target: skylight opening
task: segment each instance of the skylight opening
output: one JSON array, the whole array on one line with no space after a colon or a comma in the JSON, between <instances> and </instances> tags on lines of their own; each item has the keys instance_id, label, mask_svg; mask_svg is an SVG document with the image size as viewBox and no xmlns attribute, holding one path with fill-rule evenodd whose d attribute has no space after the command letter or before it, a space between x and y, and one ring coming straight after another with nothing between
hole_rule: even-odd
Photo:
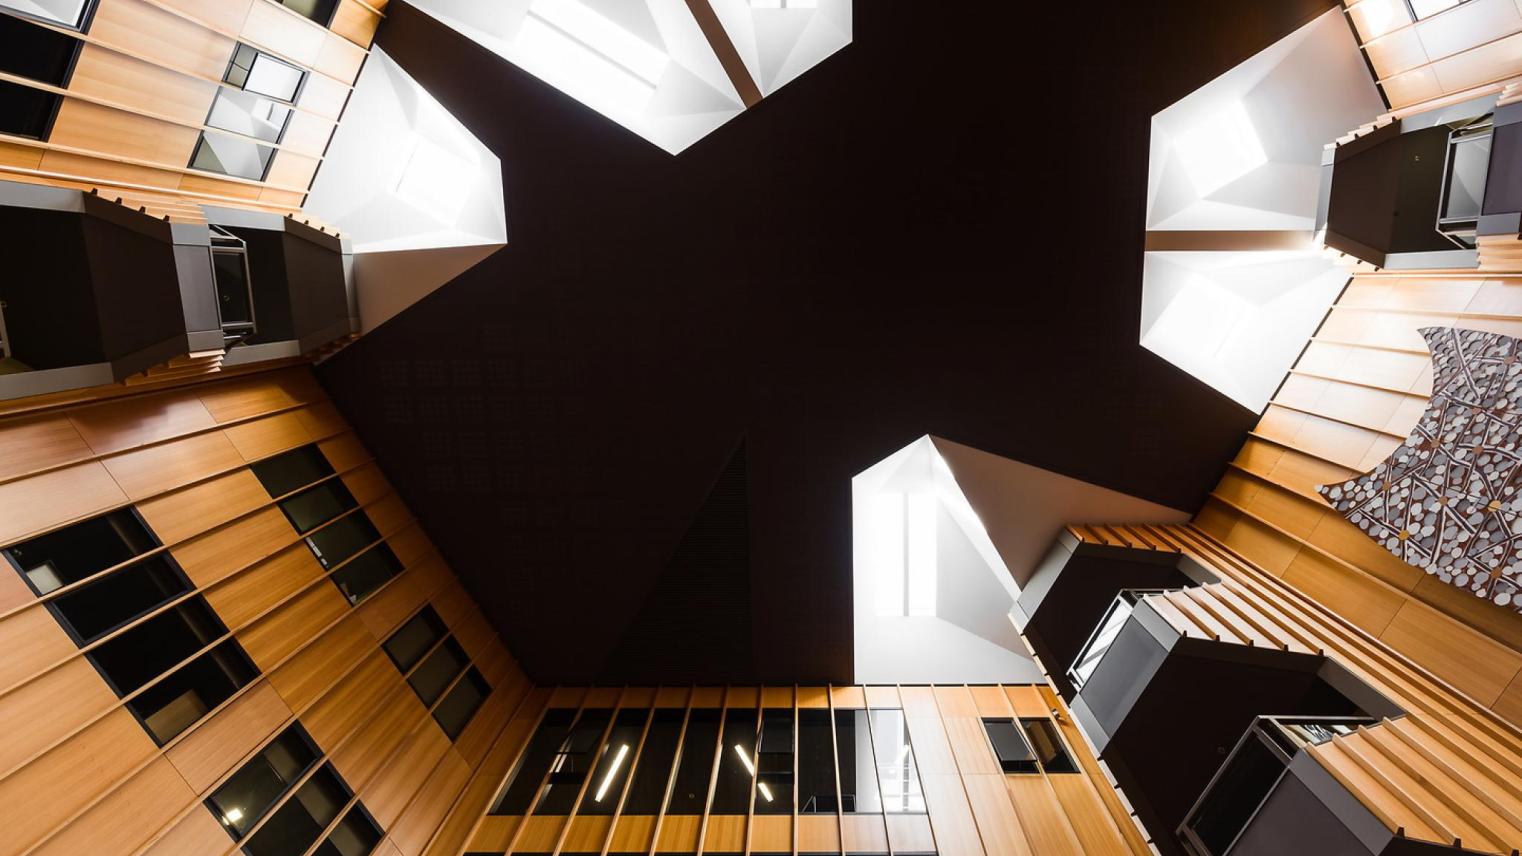
<instances>
[{"instance_id":1,"label":"skylight opening","mask_svg":"<svg viewBox=\"0 0 1522 856\"><path fill-rule=\"evenodd\" d=\"M1204 197L1242 177L1269 162L1247 110L1240 101L1234 101L1222 109L1214 112L1203 121L1178 136L1174 141L1175 148L1198 195Z\"/></svg>"}]
</instances>

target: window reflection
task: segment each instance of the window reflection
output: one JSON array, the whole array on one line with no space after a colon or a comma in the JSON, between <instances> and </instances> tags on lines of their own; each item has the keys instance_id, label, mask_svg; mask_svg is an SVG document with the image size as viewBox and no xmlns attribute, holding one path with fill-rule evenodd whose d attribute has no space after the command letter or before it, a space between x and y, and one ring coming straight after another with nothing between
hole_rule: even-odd
<instances>
[{"instance_id":1,"label":"window reflection","mask_svg":"<svg viewBox=\"0 0 1522 856\"><path fill-rule=\"evenodd\" d=\"M866 710L836 710L835 717L842 812L847 813L881 813L882 805L877 779L868 714Z\"/></svg>"},{"instance_id":2,"label":"window reflection","mask_svg":"<svg viewBox=\"0 0 1522 856\"><path fill-rule=\"evenodd\" d=\"M905 718L902 709L872 709L871 714L871 727L884 808L887 813L925 813L925 804Z\"/></svg>"}]
</instances>

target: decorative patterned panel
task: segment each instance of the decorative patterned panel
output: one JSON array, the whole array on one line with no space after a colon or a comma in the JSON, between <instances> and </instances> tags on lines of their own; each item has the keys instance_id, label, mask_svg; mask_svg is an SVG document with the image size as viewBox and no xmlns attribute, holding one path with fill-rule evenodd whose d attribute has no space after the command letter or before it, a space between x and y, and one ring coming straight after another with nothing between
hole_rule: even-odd
<instances>
[{"instance_id":1,"label":"decorative patterned panel","mask_svg":"<svg viewBox=\"0 0 1522 856\"><path fill-rule=\"evenodd\" d=\"M1355 479L1317 489L1337 511L1400 559L1444 581L1522 613L1522 467L1522 341L1495 333L1434 327L1421 329L1433 357L1434 391L1426 411L1406 441L1373 470Z\"/></svg>"}]
</instances>

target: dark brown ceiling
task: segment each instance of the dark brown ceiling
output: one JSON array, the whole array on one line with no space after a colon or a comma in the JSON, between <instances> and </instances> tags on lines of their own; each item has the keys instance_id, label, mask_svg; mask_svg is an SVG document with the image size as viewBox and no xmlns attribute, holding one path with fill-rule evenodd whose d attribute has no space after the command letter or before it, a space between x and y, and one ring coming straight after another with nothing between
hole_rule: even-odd
<instances>
[{"instance_id":1,"label":"dark brown ceiling","mask_svg":"<svg viewBox=\"0 0 1522 856\"><path fill-rule=\"evenodd\" d=\"M675 159L396 1L378 41L502 158L511 245L325 364L322 379L531 675L542 682L849 681L851 670L850 476L927 432L1186 510L1200 505L1254 416L1137 346L1149 116L1332 5L1330 0L1184 0L1168 3L1019 3L856 0L854 43Z\"/></svg>"}]
</instances>

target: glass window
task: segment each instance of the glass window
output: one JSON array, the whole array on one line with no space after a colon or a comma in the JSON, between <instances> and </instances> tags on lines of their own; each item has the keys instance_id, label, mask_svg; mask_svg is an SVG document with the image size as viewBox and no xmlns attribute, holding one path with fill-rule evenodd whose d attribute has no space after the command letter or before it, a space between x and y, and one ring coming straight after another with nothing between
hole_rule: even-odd
<instances>
[{"instance_id":1,"label":"glass window","mask_svg":"<svg viewBox=\"0 0 1522 856\"><path fill-rule=\"evenodd\" d=\"M425 705L431 707L453 680L465 669L469 659L463 649L453 637L449 637L426 657L406 679Z\"/></svg>"},{"instance_id":2,"label":"glass window","mask_svg":"<svg viewBox=\"0 0 1522 856\"><path fill-rule=\"evenodd\" d=\"M719 731L721 711L715 708L700 708L691 710L681 751L677 774L667 809L667 814L688 815L700 815L704 813L709 793L710 783Z\"/></svg>"},{"instance_id":3,"label":"glass window","mask_svg":"<svg viewBox=\"0 0 1522 856\"><path fill-rule=\"evenodd\" d=\"M293 724L284 731L230 777L207 800L207 806L235 839L241 838L316 761L320 755L300 724Z\"/></svg>"},{"instance_id":4,"label":"glass window","mask_svg":"<svg viewBox=\"0 0 1522 856\"><path fill-rule=\"evenodd\" d=\"M634 755L639 744L649 712L645 709L629 709L619 711L612 730L600 753L600 757L578 811L579 815L612 815L623 790L623 785L634 762Z\"/></svg>"},{"instance_id":5,"label":"glass window","mask_svg":"<svg viewBox=\"0 0 1522 856\"><path fill-rule=\"evenodd\" d=\"M1079 769L1072 759L1055 725L1051 720L1043 718L1021 719L1023 728L1041 763L1042 767L1048 774L1059 773L1078 773Z\"/></svg>"},{"instance_id":6,"label":"glass window","mask_svg":"<svg viewBox=\"0 0 1522 856\"><path fill-rule=\"evenodd\" d=\"M757 759L757 778L754 813L766 815L793 814L794 717L792 708L764 709Z\"/></svg>"},{"instance_id":7,"label":"glass window","mask_svg":"<svg viewBox=\"0 0 1522 856\"><path fill-rule=\"evenodd\" d=\"M296 67L245 44L238 44L224 77L225 81L246 91L293 104L304 77L304 72Z\"/></svg>"},{"instance_id":8,"label":"glass window","mask_svg":"<svg viewBox=\"0 0 1522 856\"><path fill-rule=\"evenodd\" d=\"M0 14L0 71L60 87L67 87L73 61L82 43L79 39L42 27L18 17Z\"/></svg>"},{"instance_id":9,"label":"glass window","mask_svg":"<svg viewBox=\"0 0 1522 856\"><path fill-rule=\"evenodd\" d=\"M880 813L882 809L873 752L868 712L864 710L835 710L835 720L842 807L844 813Z\"/></svg>"},{"instance_id":10,"label":"glass window","mask_svg":"<svg viewBox=\"0 0 1522 856\"><path fill-rule=\"evenodd\" d=\"M336 472L316 444L310 444L252 464L250 468L272 498L278 498L314 483Z\"/></svg>"},{"instance_id":11,"label":"glass window","mask_svg":"<svg viewBox=\"0 0 1522 856\"><path fill-rule=\"evenodd\" d=\"M162 745L181 733L258 676L258 670L236 642L227 640L166 677L127 704L130 710L135 713L158 744Z\"/></svg>"},{"instance_id":12,"label":"glass window","mask_svg":"<svg viewBox=\"0 0 1522 856\"><path fill-rule=\"evenodd\" d=\"M837 809L834 744L830 711L825 709L803 709L799 711L798 734L798 786L799 812L805 814L835 814Z\"/></svg>"},{"instance_id":13,"label":"glass window","mask_svg":"<svg viewBox=\"0 0 1522 856\"><path fill-rule=\"evenodd\" d=\"M212 262L220 326L224 332L224 339L231 340L253 335L256 331L252 286L246 244L242 239L222 228L211 224Z\"/></svg>"},{"instance_id":14,"label":"glass window","mask_svg":"<svg viewBox=\"0 0 1522 856\"><path fill-rule=\"evenodd\" d=\"M159 546L159 541L131 509L123 509L83 521L15 545L3 551L12 565L22 572L37 594L42 595L122 563Z\"/></svg>"},{"instance_id":15,"label":"glass window","mask_svg":"<svg viewBox=\"0 0 1522 856\"><path fill-rule=\"evenodd\" d=\"M382 646L401 672L407 672L423 658L448 631L432 606L425 606L421 611L390 636Z\"/></svg>"},{"instance_id":16,"label":"glass window","mask_svg":"<svg viewBox=\"0 0 1522 856\"><path fill-rule=\"evenodd\" d=\"M95 580L55 598L49 605L80 645L88 644L131 622L192 589L190 583L165 552Z\"/></svg>"},{"instance_id":17,"label":"glass window","mask_svg":"<svg viewBox=\"0 0 1522 856\"><path fill-rule=\"evenodd\" d=\"M552 763L545 791L535 810L536 815L566 815L570 813L582 784L590 771L602 741L603 734L612 716L612 710L604 708L584 710L569 734L562 743Z\"/></svg>"},{"instance_id":18,"label":"glass window","mask_svg":"<svg viewBox=\"0 0 1522 856\"><path fill-rule=\"evenodd\" d=\"M1416 20L1421 20L1458 5L1467 0L1409 0L1410 5L1413 16Z\"/></svg>"},{"instance_id":19,"label":"glass window","mask_svg":"<svg viewBox=\"0 0 1522 856\"><path fill-rule=\"evenodd\" d=\"M507 786L491 811L492 815L523 815L533 803L541 783L557 756L559 748L569 733L576 711L568 708L550 708L545 714L511 776Z\"/></svg>"},{"instance_id":20,"label":"glass window","mask_svg":"<svg viewBox=\"0 0 1522 856\"><path fill-rule=\"evenodd\" d=\"M40 140L45 140L49 135L52 120L61 102L61 95L6 81L0 81L0 133Z\"/></svg>"},{"instance_id":21,"label":"glass window","mask_svg":"<svg viewBox=\"0 0 1522 856\"><path fill-rule=\"evenodd\" d=\"M1031 774L1039 772L1036 757L1012 718L984 718L983 724L995 754L999 761L1003 772L1007 774Z\"/></svg>"},{"instance_id":22,"label":"glass window","mask_svg":"<svg viewBox=\"0 0 1522 856\"><path fill-rule=\"evenodd\" d=\"M343 562L364 548L380 540L380 534L364 511L355 511L312 533L306 540L312 551L324 568L330 568Z\"/></svg>"},{"instance_id":23,"label":"glass window","mask_svg":"<svg viewBox=\"0 0 1522 856\"><path fill-rule=\"evenodd\" d=\"M243 138L202 131L188 167L194 169L257 181L263 181L276 149Z\"/></svg>"},{"instance_id":24,"label":"glass window","mask_svg":"<svg viewBox=\"0 0 1522 856\"><path fill-rule=\"evenodd\" d=\"M383 836L378 824L373 820L360 804L355 804L329 835L326 841L314 851L313 856L366 856L372 852L379 843Z\"/></svg>"},{"instance_id":25,"label":"glass window","mask_svg":"<svg viewBox=\"0 0 1522 856\"><path fill-rule=\"evenodd\" d=\"M329 762L307 780L269 819L265 824L244 843L244 851L252 856L287 856L304 853L338 817L353 795Z\"/></svg>"},{"instance_id":26,"label":"glass window","mask_svg":"<svg viewBox=\"0 0 1522 856\"><path fill-rule=\"evenodd\" d=\"M120 696L130 694L193 655L212 641L226 633L225 627L199 595L147 620L90 651L87 655L104 675Z\"/></svg>"},{"instance_id":27,"label":"glass window","mask_svg":"<svg viewBox=\"0 0 1522 856\"><path fill-rule=\"evenodd\" d=\"M623 810L624 814L648 816L658 814L665 795L685 715L682 709L660 708L655 710L644 744L639 753L633 781Z\"/></svg>"},{"instance_id":28,"label":"glass window","mask_svg":"<svg viewBox=\"0 0 1522 856\"><path fill-rule=\"evenodd\" d=\"M729 708L724 721L723 749L712 803L711 814L747 815L756 770L755 761L757 742L757 712L753 709Z\"/></svg>"},{"instance_id":29,"label":"glass window","mask_svg":"<svg viewBox=\"0 0 1522 856\"><path fill-rule=\"evenodd\" d=\"M445 695L433 711L433 716L447 736L452 740L460 735L491 692L491 688L481 673L472 666Z\"/></svg>"},{"instance_id":30,"label":"glass window","mask_svg":"<svg viewBox=\"0 0 1522 856\"><path fill-rule=\"evenodd\" d=\"M358 503L341 480L335 478L324 482L281 501L279 505L299 533L305 533L349 510L357 507Z\"/></svg>"},{"instance_id":31,"label":"glass window","mask_svg":"<svg viewBox=\"0 0 1522 856\"><path fill-rule=\"evenodd\" d=\"M327 27L331 22L339 0L278 0L278 2L321 25Z\"/></svg>"},{"instance_id":32,"label":"glass window","mask_svg":"<svg viewBox=\"0 0 1522 856\"><path fill-rule=\"evenodd\" d=\"M90 6L89 0L0 0L0 7L17 13L53 24L77 30L82 28Z\"/></svg>"},{"instance_id":33,"label":"glass window","mask_svg":"<svg viewBox=\"0 0 1522 856\"><path fill-rule=\"evenodd\" d=\"M905 717L900 709L873 709L870 713L874 747L881 791L886 813L924 813L926 809Z\"/></svg>"},{"instance_id":34,"label":"glass window","mask_svg":"<svg viewBox=\"0 0 1522 856\"><path fill-rule=\"evenodd\" d=\"M291 107L250 92L221 88L218 92L206 121L208 126L232 132L271 143L277 143L283 134L292 111Z\"/></svg>"},{"instance_id":35,"label":"glass window","mask_svg":"<svg viewBox=\"0 0 1522 856\"><path fill-rule=\"evenodd\" d=\"M351 604L358 604L385 583L400 574L403 569L402 563L387 544L380 543L350 561L331 576Z\"/></svg>"}]
</instances>

